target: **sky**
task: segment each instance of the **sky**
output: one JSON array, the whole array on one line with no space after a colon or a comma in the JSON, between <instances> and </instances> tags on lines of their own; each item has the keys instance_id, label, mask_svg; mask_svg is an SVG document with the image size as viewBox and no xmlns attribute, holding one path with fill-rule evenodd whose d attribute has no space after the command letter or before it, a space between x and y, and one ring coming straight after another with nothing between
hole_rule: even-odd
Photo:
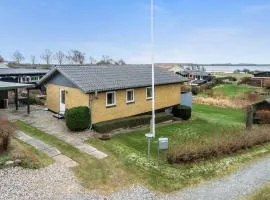
<instances>
[{"instance_id":1,"label":"sky","mask_svg":"<svg viewBox=\"0 0 270 200\"><path fill-rule=\"evenodd\" d=\"M46 48L54 52L61 50L66 52L71 49L77 49L86 53L88 61L90 56L98 59L103 55L107 55L115 59L123 58L127 63L151 63L150 22L150 0L0 0L0 53L6 60L13 60L12 55L17 49L25 56L25 62L30 62L30 55L35 55L38 61L42 63L40 56ZM169 62L218 63L270 63L270 0L155 0L155 56L156 62Z\"/></svg>"}]
</instances>

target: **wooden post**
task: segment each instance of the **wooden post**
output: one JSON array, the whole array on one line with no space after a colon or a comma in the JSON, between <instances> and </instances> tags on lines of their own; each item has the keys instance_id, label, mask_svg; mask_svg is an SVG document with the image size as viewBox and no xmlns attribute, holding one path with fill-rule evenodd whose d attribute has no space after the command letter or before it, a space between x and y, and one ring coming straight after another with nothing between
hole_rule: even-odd
<instances>
[{"instance_id":1,"label":"wooden post","mask_svg":"<svg viewBox=\"0 0 270 200\"><path fill-rule=\"evenodd\" d=\"M27 88L27 113L30 114L30 102L29 97L30 95L29 92L30 94L29 90L31 89Z\"/></svg>"},{"instance_id":2,"label":"wooden post","mask_svg":"<svg viewBox=\"0 0 270 200\"><path fill-rule=\"evenodd\" d=\"M254 106L250 105L248 106L247 107L247 112L246 127L247 129L251 129L253 124L253 107Z\"/></svg>"},{"instance_id":3,"label":"wooden post","mask_svg":"<svg viewBox=\"0 0 270 200\"><path fill-rule=\"evenodd\" d=\"M15 94L15 105L17 111L18 109L18 89L16 89L14 90Z\"/></svg>"}]
</instances>

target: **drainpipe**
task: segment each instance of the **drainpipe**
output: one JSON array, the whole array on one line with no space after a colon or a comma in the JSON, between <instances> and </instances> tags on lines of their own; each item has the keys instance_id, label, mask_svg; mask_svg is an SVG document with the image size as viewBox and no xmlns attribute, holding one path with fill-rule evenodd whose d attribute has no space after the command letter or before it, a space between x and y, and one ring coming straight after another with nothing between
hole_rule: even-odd
<instances>
[{"instance_id":1,"label":"drainpipe","mask_svg":"<svg viewBox=\"0 0 270 200\"><path fill-rule=\"evenodd\" d=\"M92 102L96 99L97 99L98 92L96 91L95 90L94 97L91 97L91 93L89 93L89 103L90 113L91 119L90 130L92 130Z\"/></svg>"}]
</instances>

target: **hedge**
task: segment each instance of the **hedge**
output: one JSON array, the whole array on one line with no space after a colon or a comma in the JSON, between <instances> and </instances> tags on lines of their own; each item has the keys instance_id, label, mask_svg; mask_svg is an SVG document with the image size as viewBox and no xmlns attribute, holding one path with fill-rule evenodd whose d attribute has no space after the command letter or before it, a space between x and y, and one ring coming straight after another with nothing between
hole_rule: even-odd
<instances>
[{"instance_id":1,"label":"hedge","mask_svg":"<svg viewBox=\"0 0 270 200\"><path fill-rule=\"evenodd\" d=\"M191 111L192 112L190 107L182 105L178 105L174 107L173 108L172 112L175 117L182 118L183 120L187 120L190 119L191 115Z\"/></svg>"},{"instance_id":2,"label":"hedge","mask_svg":"<svg viewBox=\"0 0 270 200\"><path fill-rule=\"evenodd\" d=\"M95 130L100 133L107 133L117 129L124 128L130 128L142 125L150 124L150 123L152 116L150 115L142 115L138 116L132 117L118 119L104 122L97 123L93 125L94 130ZM166 121L172 120L173 119L173 115L169 114L164 112L165 113L160 113L156 114L156 123L160 123Z\"/></svg>"},{"instance_id":3,"label":"hedge","mask_svg":"<svg viewBox=\"0 0 270 200\"><path fill-rule=\"evenodd\" d=\"M79 106L81 107L70 108L72 109L67 109L65 112L65 119L67 127L72 131L80 131L84 130L88 128L90 123L91 123L90 109L88 107L84 106Z\"/></svg>"}]
</instances>

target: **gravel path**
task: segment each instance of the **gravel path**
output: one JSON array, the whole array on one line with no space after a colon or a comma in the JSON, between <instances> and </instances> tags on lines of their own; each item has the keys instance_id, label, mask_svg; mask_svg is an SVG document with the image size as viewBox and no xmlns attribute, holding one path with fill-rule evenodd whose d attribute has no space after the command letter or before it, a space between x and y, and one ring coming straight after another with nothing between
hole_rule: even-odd
<instances>
[{"instance_id":1,"label":"gravel path","mask_svg":"<svg viewBox=\"0 0 270 200\"><path fill-rule=\"evenodd\" d=\"M203 184L177 192L173 194L163 195L158 195L141 186L134 186L114 193L107 197L88 192L83 189L77 181L72 172L68 168L55 164L43 169L33 170L20 168L20 167L4 169L0 170L0 199L10 200L14 200L18 199L23 200L30 199L35 200L42 199L51 199L56 200L60 199L79 200L122 200L126 199L131 200L195 200L226 200L237 199L242 196L252 194L253 191L257 189L270 180L270 156L267 156L246 168L230 176L216 180L207 182Z\"/></svg>"},{"instance_id":2,"label":"gravel path","mask_svg":"<svg viewBox=\"0 0 270 200\"><path fill-rule=\"evenodd\" d=\"M62 197L66 197L76 195L80 195L84 194L84 190L76 180L76 179L72 173L69 169L61 165L54 164L48 167L40 169L34 170L28 169L24 169L19 167L2 169L0 171L0 199L7 200L25 200L58 199L68 199ZM95 196L89 196L91 198L96 200Z\"/></svg>"}]
</instances>

